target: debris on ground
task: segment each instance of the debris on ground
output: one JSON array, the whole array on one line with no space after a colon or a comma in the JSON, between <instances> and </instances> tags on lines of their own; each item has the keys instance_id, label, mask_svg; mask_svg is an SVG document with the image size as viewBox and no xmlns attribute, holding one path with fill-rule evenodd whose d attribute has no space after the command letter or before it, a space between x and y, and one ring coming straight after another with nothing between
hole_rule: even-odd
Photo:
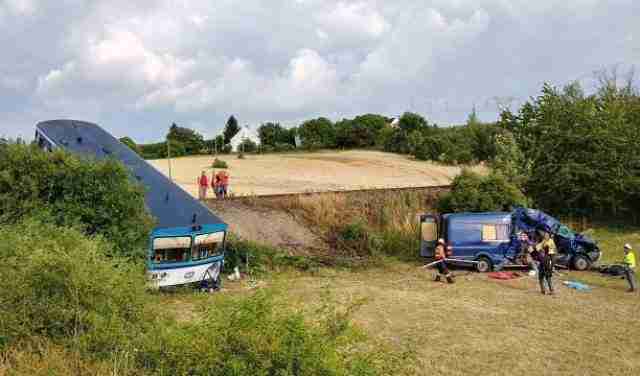
<instances>
[{"instance_id":1,"label":"debris on ground","mask_svg":"<svg viewBox=\"0 0 640 376\"><path fill-rule=\"evenodd\" d=\"M506 272L503 271L499 272L492 272L488 273L488 277L493 279L504 280L508 280L515 279L521 277L521 274L516 272Z\"/></svg>"},{"instance_id":2,"label":"debris on ground","mask_svg":"<svg viewBox=\"0 0 640 376\"><path fill-rule=\"evenodd\" d=\"M583 283L575 281L563 281L563 284L569 288L571 288L580 291L591 291L591 287Z\"/></svg>"}]
</instances>

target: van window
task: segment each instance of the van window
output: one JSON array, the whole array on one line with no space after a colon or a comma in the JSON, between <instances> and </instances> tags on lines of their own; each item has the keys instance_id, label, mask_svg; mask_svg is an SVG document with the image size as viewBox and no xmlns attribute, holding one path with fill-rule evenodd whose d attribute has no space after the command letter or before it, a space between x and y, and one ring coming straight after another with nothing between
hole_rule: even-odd
<instances>
[{"instance_id":1,"label":"van window","mask_svg":"<svg viewBox=\"0 0 640 376\"><path fill-rule=\"evenodd\" d=\"M509 241L509 225L503 224L499 224L495 225L482 225L482 241L498 241L500 242Z\"/></svg>"},{"instance_id":2,"label":"van window","mask_svg":"<svg viewBox=\"0 0 640 376\"><path fill-rule=\"evenodd\" d=\"M422 240L427 242L431 241L435 241L437 236L437 227L435 222L433 221L426 221L421 223L421 226Z\"/></svg>"}]
</instances>

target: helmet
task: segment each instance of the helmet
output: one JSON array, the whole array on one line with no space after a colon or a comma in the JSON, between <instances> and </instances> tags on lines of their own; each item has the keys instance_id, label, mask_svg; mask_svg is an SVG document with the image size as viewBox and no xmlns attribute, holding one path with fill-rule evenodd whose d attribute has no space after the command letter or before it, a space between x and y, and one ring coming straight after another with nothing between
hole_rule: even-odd
<instances>
[{"instance_id":1,"label":"helmet","mask_svg":"<svg viewBox=\"0 0 640 376\"><path fill-rule=\"evenodd\" d=\"M444 239L440 238L441 239L438 239L437 243L439 244L443 244L444 246L445 242Z\"/></svg>"},{"instance_id":2,"label":"helmet","mask_svg":"<svg viewBox=\"0 0 640 376\"><path fill-rule=\"evenodd\" d=\"M624 249L631 250L632 248L632 246L628 243L627 242L624 246Z\"/></svg>"}]
</instances>

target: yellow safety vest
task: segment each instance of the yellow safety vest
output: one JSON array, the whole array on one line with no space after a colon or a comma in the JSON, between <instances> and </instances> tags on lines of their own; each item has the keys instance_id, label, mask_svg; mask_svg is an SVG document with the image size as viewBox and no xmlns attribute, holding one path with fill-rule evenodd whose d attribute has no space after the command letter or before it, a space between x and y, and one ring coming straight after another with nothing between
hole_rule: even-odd
<instances>
[{"instance_id":1,"label":"yellow safety vest","mask_svg":"<svg viewBox=\"0 0 640 376\"><path fill-rule=\"evenodd\" d=\"M543 240L539 243L536 246L536 250L540 252L544 252L544 247L547 246L549 247L549 254L555 254L557 249L554 241L551 237L547 240Z\"/></svg>"},{"instance_id":2,"label":"yellow safety vest","mask_svg":"<svg viewBox=\"0 0 640 376\"><path fill-rule=\"evenodd\" d=\"M624 259L624 263L630 267L630 268L635 269L636 265L636 262L635 255L633 252L629 251L625 256Z\"/></svg>"}]
</instances>

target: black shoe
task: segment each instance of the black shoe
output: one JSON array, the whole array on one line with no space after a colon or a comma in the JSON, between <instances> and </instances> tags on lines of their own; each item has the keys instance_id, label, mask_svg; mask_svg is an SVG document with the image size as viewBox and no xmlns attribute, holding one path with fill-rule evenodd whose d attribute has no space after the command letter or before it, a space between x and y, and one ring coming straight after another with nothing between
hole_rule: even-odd
<instances>
[{"instance_id":1,"label":"black shoe","mask_svg":"<svg viewBox=\"0 0 640 376\"><path fill-rule=\"evenodd\" d=\"M626 290L628 291L626 292L635 292L636 290L632 288L630 288Z\"/></svg>"},{"instance_id":2,"label":"black shoe","mask_svg":"<svg viewBox=\"0 0 640 376\"><path fill-rule=\"evenodd\" d=\"M454 278L452 277L447 277L446 279L449 284L451 284L455 282Z\"/></svg>"},{"instance_id":3,"label":"black shoe","mask_svg":"<svg viewBox=\"0 0 640 376\"><path fill-rule=\"evenodd\" d=\"M546 295L546 291L542 290L541 293L542 295Z\"/></svg>"},{"instance_id":4,"label":"black shoe","mask_svg":"<svg viewBox=\"0 0 640 376\"><path fill-rule=\"evenodd\" d=\"M438 274L434 279L435 282L440 282L441 280L441 278Z\"/></svg>"}]
</instances>

